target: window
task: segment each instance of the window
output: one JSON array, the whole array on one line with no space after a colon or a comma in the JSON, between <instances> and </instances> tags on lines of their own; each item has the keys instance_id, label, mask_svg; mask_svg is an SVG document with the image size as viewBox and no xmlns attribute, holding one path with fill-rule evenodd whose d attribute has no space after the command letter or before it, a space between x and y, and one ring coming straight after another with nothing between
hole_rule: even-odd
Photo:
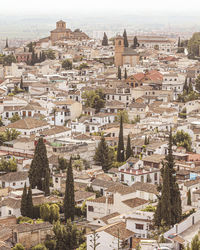
<instances>
[{"instance_id":1,"label":"window","mask_svg":"<svg viewBox=\"0 0 200 250\"><path fill-rule=\"evenodd\" d=\"M121 174L121 181L124 181L124 174Z\"/></svg>"},{"instance_id":2,"label":"window","mask_svg":"<svg viewBox=\"0 0 200 250\"><path fill-rule=\"evenodd\" d=\"M58 178L56 176L55 181L57 184L58 182Z\"/></svg>"},{"instance_id":3,"label":"window","mask_svg":"<svg viewBox=\"0 0 200 250\"><path fill-rule=\"evenodd\" d=\"M134 176L131 176L131 181L134 182Z\"/></svg>"},{"instance_id":4,"label":"window","mask_svg":"<svg viewBox=\"0 0 200 250\"><path fill-rule=\"evenodd\" d=\"M155 173L154 176L154 180L157 181L157 173Z\"/></svg>"},{"instance_id":5,"label":"window","mask_svg":"<svg viewBox=\"0 0 200 250\"><path fill-rule=\"evenodd\" d=\"M88 211L93 212L94 210L93 206L88 206Z\"/></svg>"},{"instance_id":6,"label":"window","mask_svg":"<svg viewBox=\"0 0 200 250\"><path fill-rule=\"evenodd\" d=\"M13 185L14 186L17 184L14 182Z\"/></svg>"},{"instance_id":7,"label":"window","mask_svg":"<svg viewBox=\"0 0 200 250\"><path fill-rule=\"evenodd\" d=\"M136 229L141 230L143 230L144 226L143 224L136 224Z\"/></svg>"},{"instance_id":8,"label":"window","mask_svg":"<svg viewBox=\"0 0 200 250\"><path fill-rule=\"evenodd\" d=\"M10 211L9 209L8 214L11 215L12 213L11 209Z\"/></svg>"}]
</instances>

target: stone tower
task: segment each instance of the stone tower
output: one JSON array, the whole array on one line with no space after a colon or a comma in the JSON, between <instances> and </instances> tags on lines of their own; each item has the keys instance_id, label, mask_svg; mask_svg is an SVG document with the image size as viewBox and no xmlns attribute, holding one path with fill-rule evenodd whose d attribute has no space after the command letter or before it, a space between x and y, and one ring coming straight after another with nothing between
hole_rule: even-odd
<instances>
[{"instance_id":1,"label":"stone tower","mask_svg":"<svg viewBox=\"0 0 200 250\"><path fill-rule=\"evenodd\" d=\"M62 21L61 19L60 21L56 22L56 29L65 30L66 28L66 22Z\"/></svg>"},{"instance_id":2,"label":"stone tower","mask_svg":"<svg viewBox=\"0 0 200 250\"><path fill-rule=\"evenodd\" d=\"M115 39L115 65L116 67L124 65L123 64L123 57L122 55L124 51L124 38L122 36L118 35Z\"/></svg>"}]
</instances>

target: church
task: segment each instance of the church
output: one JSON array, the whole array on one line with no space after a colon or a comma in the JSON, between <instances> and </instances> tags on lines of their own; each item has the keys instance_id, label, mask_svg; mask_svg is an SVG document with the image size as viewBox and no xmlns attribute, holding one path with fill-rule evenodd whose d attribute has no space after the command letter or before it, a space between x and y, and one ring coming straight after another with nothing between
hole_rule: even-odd
<instances>
[{"instance_id":1,"label":"church","mask_svg":"<svg viewBox=\"0 0 200 250\"><path fill-rule=\"evenodd\" d=\"M71 30L66 28L66 22L65 22L61 20L57 22L56 23L56 29L55 29L51 31L50 40L53 42L60 40L86 40L90 38L83 32L78 29L72 32Z\"/></svg>"},{"instance_id":2,"label":"church","mask_svg":"<svg viewBox=\"0 0 200 250\"><path fill-rule=\"evenodd\" d=\"M133 49L129 47L125 47L124 44L124 39L122 36L118 35L115 39L115 65L116 67L125 65L129 65L132 67L138 64L139 63L139 59L140 57L138 53Z\"/></svg>"},{"instance_id":3,"label":"church","mask_svg":"<svg viewBox=\"0 0 200 250\"><path fill-rule=\"evenodd\" d=\"M66 28L66 22L65 22L61 20L57 22L56 23L56 27L54 30L50 31L50 36L45 38L40 39L37 43L37 45L38 45L43 42L46 42L51 41L54 46L54 44L55 42L61 40L87 40L89 39L88 35L81 31L82 30L77 29L73 31L70 29Z\"/></svg>"}]
</instances>

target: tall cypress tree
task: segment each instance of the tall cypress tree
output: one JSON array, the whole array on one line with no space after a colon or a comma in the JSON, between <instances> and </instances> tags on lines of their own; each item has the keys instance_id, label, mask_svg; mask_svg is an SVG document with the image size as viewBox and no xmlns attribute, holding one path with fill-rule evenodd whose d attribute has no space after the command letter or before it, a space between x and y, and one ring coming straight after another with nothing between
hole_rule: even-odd
<instances>
[{"instance_id":1,"label":"tall cypress tree","mask_svg":"<svg viewBox=\"0 0 200 250\"><path fill-rule=\"evenodd\" d=\"M46 149L46 147L45 145L42 137L40 137L38 141L35 149L34 156L33 160L32 160L29 172L29 177L30 183L32 188L36 188L36 187L40 190L44 191L46 196L50 194L49 185L50 171L49 166Z\"/></svg>"},{"instance_id":2,"label":"tall cypress tree","mask_svg":"<svg viewBox=\"0 0 200 250\"><path fill-rule=\"evenodd\" d=\"M66 186L65 192L64 203L64 210L65 220L70 219L73 221L74 220L75 208L74 190L74 180L73 175L72 162L72 158L70 158L70 161L67 168Z\"/></svg>"},{"instance_id":3,"label":"tall cypress tree","mask_svg":"<svg viewBox=\"0 0 200 250\"><path fill-rule=\"evenodd\" d=\"M190 188L187 193L187 205L191 206L191 193Z\"/></svg>"},{"instance_id":4,"label":"tall cypress tree","mask_svg":"<svg viewBox=\"0 0 200 250\"><path fill-rule=\"evenodd\" d=\"M127 36L126 29L124 29L123 37L124 39L124 47L129 47L128 39Z\"/></svg>"},{"instance_id":5,"label":"tall cypress tree","mask_svg":"<svg viewBox=\"0 0 200 250\"><path fill-rule=\"evenodd\" d=\"M8 39L7 37L6 42L5 48L8 48L9 47L8 43Z\"/></svg>"},{"instance_id":6,"label":"tall cypress tree","mask_svg":"<svg viewBox=\"0 0 200 250\"><path fill-rule=\"evenodd\" d=\"M119 137L118 143L117 156L117 161L120 162L124 162L124 145L123 130L123 118L121 114L120 120L120 124Z\"/></svg>"},{"instance_id":7,"label":"tall cypress tree","mask_svg":"<svg viewBox=\"0 0 200 250\"><path fill-rule=\"evenodd\" d=\"M130 135L128 135L128 136L127 142L126 153L126 161L132 154L131 144Z\"/></svg>"},{"instance_id":8,"label":"tall cypress tree","mask_svg":"<svg viewBox=\"0 0 200 250\"><path fill-rule=\"evenodd\" d=\"M110 152L110 150L105 140L105 137L103 136L101 136L101 141L99 143L94 156L94 159L96 163L101 165L103 170L106 172L107 171L108 171L112 163L112 156Z\"/></svg>"},{"instance_id":9,"label":"tall cypress tree","mask_svg":"<svg viewBox=\"0 0 200 250\"><path fill-rule=\"evenodd\" d=\"M136 35L133 40L133 47L134 49L138 47L139 47L139 45L138 40Z\"/></svg>"},{"instance_id":10,"label":"tall cypress tree","mask_svg":"<svg viewBox=\"0 0 200 250\"><path fill-rule=\"evenodd\" d=\"M108 46L108 38L105 32L104 33L104 34L102 42L102 46Z\"/></svg>"},{"instance_id":11,"label":"tall cypress tree","mask_svg":"<svg viewBox=\"0 0 200 250\"><path fill-rule=\"evenodd\" d=\"M178 47L181 47L181 41L179 36L178 43Z\"/></svg>"},{"instance_id":12,"label":"tall cypress tree","mask_svg":"<svg viewBox=\"0 0 200 250\"><path fill-rule=\"evenodd\" d=\"M121 78L121 69L119 65L118 68L118 72L117 76L118 80L121 80L122 76Z\"/></svg>"},{"instance_id":13,"label":"tall cypress tree","mask_svg":"<svg viewBox=\"0 0 200 250\"><path fill-rule=\"evenodd\" d=\"M171 224L171 219L172 215L171 212L170 191L169 193L170 187L170 170L167 164L166 166L162 166L164 167L163 172L163 179L162 192L161 201L160 199L161 204L161 208L162 220L164 221L165 225L170 226Z\"/></svg>"},{"instance_id":14,"label":"tall cypress tree","mask_svg":"<svg viewBox=\"0 0 200 250\"><path fill-rule=\"evenodd\" d=\"M23 76L21 76L20 85L20 89L24 90L23 89Z\"/></svg>"},{"instance_id":15,"label":"tall cypress tree","mask_svg":"<svg viewBox=\"0 0 200 250\"><path fill-rule=\"evenodd\" d=\"M22 216L26 216L27 208L27 192L26 181L25 183L22 196L21 201L21 209L20 207L21 214Z\"/></svg>"},{"instance_id":16,"label":"tall cypress tree","mask_svg":"<svg viewBox=\"0 0 200 250\"><path fill-rule=\"evenodd\" d=\"M124 79L127 79L127 71L125 67Z\"/></svg>"},{"instance_id":17,"label":"tall cypress tree","mask_svg":"<svg viewBox=\"0 0 200 250\"><path fill-rule=\"evenodd\" d=\"M26 212L26 216L30 217L28 218L33 218L33 206L32 195L32 191L31 187L29 187L27 197Z\"/></svg>"},{"instance_id":18,"label":"tall cypress tree","mask_svg":"<svg viewBox=\"0 0 200 250\"><path fill-rule=\"evenodd\" d=\"M182 213L180 191L178 185L176 182L176 172L174 168L175 165L174 160L172 149L172 130L170 130L168 149L168 153L163 164L163 167L161 171L163 182L161 189L161 196L158 197L158 202L157 209L155 213L155 223L157 226L161 226L161 222L164 221L165 225L169 226L177 223L180 222Z\"/></svg>"}]
</instances>

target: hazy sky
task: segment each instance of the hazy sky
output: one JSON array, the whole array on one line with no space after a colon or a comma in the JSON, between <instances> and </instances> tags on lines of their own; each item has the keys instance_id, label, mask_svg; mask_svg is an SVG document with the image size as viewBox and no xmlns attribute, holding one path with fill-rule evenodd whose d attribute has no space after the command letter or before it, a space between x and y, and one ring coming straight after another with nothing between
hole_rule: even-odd
<instances>
[{"instance_id":1,"label":"hazy sky","mask_svg":"<svg viewBox=\"0 0 200 250\"><path fill-rule=\"evenodd\" d=\"M68 13L71 12L76 13L81 11L84 14L90 13L94 11L102 13L107 12L121 12L134 13L138 11L159 12L159 11L166 12L176 12L180 14L183 12L189 15L191 10L192 11L200 12L200 0L191 0L187 1L183 0L1 0L0 13L5 15L16 14L23 14L25 15L30 13L34 14L49 13L53 13L57 14L60 12L64 13L64 12Z\"/></svg>"}]
</instances>

